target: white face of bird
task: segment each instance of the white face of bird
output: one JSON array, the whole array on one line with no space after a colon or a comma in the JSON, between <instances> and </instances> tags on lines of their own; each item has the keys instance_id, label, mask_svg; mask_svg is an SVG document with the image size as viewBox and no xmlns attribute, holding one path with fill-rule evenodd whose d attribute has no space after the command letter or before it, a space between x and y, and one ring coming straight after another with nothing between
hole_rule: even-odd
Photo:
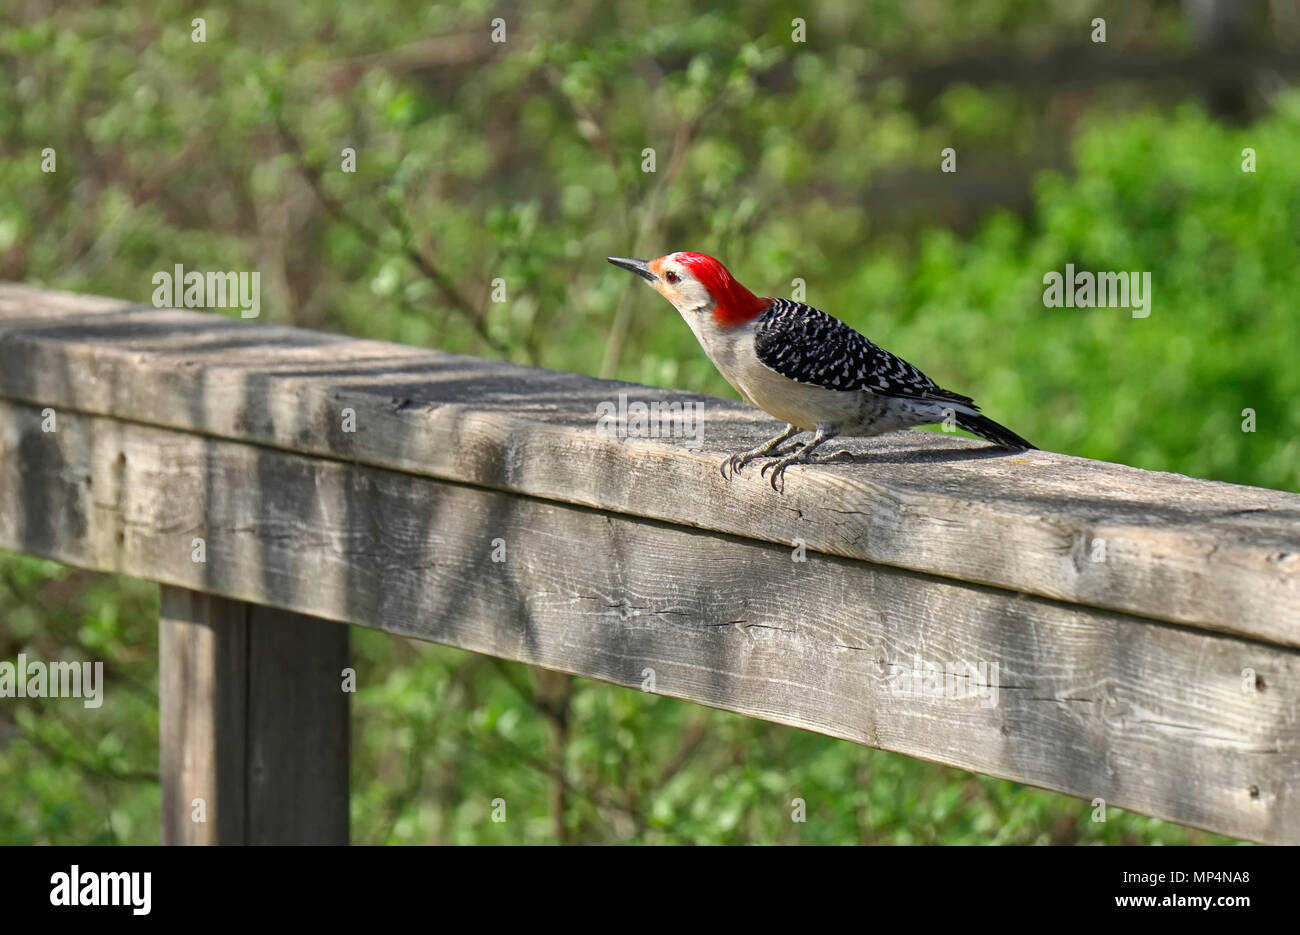
<instances>
[{"instance_id":1,"label":"white face of bird","mask_svg":"<svg viewBox=\"0 0 1300 935\"><path fill-rule=\"evenodd\" d=\"M648 261L617 257L607 257L609 262L641 276L680 312L684 315L706 312L714 307L716 300L708 289L679 257L677 252Z\"/></svg>"},{"instance_id":2,"label":"white face of bird","mask_svg":"<svg viewBox=\"0 0 1300 935\"><path fill-rule=\"evenodd\" d=\"M705 285L687 265L679 259L679 254L673 253L651 260L648 267L659 277L654 287L681 313L703 313L713 308L716 303L716 298Z\"/></svg>"}]
</instances>

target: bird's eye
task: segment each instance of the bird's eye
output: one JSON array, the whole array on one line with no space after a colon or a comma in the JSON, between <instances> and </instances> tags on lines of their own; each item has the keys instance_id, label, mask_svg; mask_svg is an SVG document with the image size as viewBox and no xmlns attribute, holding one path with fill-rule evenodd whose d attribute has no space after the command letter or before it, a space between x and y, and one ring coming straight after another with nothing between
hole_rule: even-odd
<instances>
[{"instance_id":1,"label":"bird's eye","mask_svg":"<svg viewBox=\"0 0 1300 935\"><path fill-rule=\"evenodd\" d=\"M677 283L679 280L679 276L674 272L670 271L666 273L665 279L668 283L673 284Z\"/></svg>"}]
</instances>

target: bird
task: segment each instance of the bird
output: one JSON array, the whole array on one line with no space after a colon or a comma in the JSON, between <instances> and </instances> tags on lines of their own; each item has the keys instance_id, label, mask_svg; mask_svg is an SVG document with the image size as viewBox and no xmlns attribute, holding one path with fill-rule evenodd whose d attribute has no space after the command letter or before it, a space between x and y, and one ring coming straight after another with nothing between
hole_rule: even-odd
<instances>
[{"instance_id":1,"label":"bird","mask_svg":"<svg viewBox=\"0 0 1300 935\"><path fill-rule=\"evenodd\" d=\"M787 423L784 432L754 448L727 456L719 467L724 478L735 477L752 460L767 457L759 477L769 474L772 488L783 493L785 470L795 464L830 462L852 454L843 449L813 461L814 451L834 438L865 437L926 424L949 422L1000 447L1016 450L1034 450L1036 446L983 414L972 398L944 389L913 365L877 345L845 323L810 305L782 298L760 297L741 284L719 260L699 252L679 251L649 260L610 256L607 261L644 279L677 309L718 371L746 402ZM805 431L813 434L806 442L790 441Z\"/></svg>"}]
</instances>

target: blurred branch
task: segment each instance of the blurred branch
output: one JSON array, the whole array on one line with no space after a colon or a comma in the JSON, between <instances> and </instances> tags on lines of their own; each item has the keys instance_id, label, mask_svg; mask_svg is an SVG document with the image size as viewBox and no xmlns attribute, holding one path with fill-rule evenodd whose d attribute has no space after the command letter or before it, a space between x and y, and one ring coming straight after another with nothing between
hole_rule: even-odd
<instances>
[{"instance_id":1,"label":"blurred branch","mask_svg":"<svg viewBox=\"0 0 1300 935\"><path fill-rule=\"evenodd\" d=\"M534 755L517 743L498 733L476 732L470 736L471 745L486 743L495 746L496 750L479 751L485 755L492 756L502 753L508 753L511 767L523 764L534 772L562 783L568 792L573 792L597 810L607 813L616 812L625 816L637 828L645 827L639 814L621 803L617 802L597 787L588 788L571 780L561 771L557 772L551 763Z\"/></svg>"},{"instance_id":2,"label":"blurred branch","mask_svg":"<svg viewBox=\"0 0 1300 935\"><path fill-rule=\"evenodd\" d=\"M568 843L569 837L565 818L568 810L568 793L572 791L599 809L621 812L638 828L645 826L636 805L623 804L571 780L563 766L568 740L568 714L575 680L570 675L536 667L532 668L535 690L513 675L513 665L495 657L489 657L505 682L532 708L550 721L552 728L548 762L534 756L503 737L497 739L514 747L520 755L528 758L536 769L551 778L550 804L556 837L562 843Z\"/></svg>"},{"instance_id":3,"label":"blurred branch","mask_svg":"<svg viewBox=\"0 0 1300 935\"><path fill-rule=\"evenodd\" d=\"M1012 47L990 48L986 43L975 50L956 50L942 62L899 59L869 73L863 80L872 85L888 78L903 78L913 102L924 105L954 83L981 85L1000 83L1020 85L1022 90L1045 91L1093 85L1114 81L1175 82L1183 89L1204 80L1240 77L1244 73L1270 70L1289 75L1300 74L1300 52L1257 46L1237 46L1230 55L1220 47L1205 47L1184 53L1160 48L1110 48L1106 45L1070 41L1035 52L1028 52Z\"/></svg>"},{"instance_id":4,"label":"blurred branch","mask_svg":"<svg viewBox=\"0 0 1300 935\"><path fill-rule=\"evenodd\" d=\"M43 738L23 730L21 726L14 724L16 731L27 742L50 758L57 764L65 764L74 766L86 774L117 781L159 783L159 776L156 771L142 770L116 770L60 749Z\"/></svg>"},{"instance_id":5,"label":"blurred branch","mask_svg":"<svg viewBox=\"0 0 1300 935\"><path fill-rule=\"evenodd\" d=\"M339 60L330 64L329 80L333 90L341 90L353 85L368 71L379 68L399 76L426 77L445 77L448 72L455 73L485 64L504 50L505 43L492 43L487 29L433 37L376 53L355 56Z\"/></svg>"},{"instance_id":6,"label":"blurred branch","mask_svg":"<svg viewBox=\"0 0 1300 935\"><path fill-rule=\"evenodd\" d=\"M505 356L509 356L509 348L497 341L487 330L485 312L476 309L451 278L444 273L420 248L410 227L409 220L396 204L390 201L384 206L389 219L402 238L402 250L410 262L429 280L437 287L447 301L468 319L481 339L490 347Z\"/></svg>"},{"instance_id":7,"label":"blurred branch","mask_svg":"<svg viewBox=\"0 0 1300 935\"><path fill-rule=\"evenodd\" d=\"M708 731L708 726L702 718L697 716L692 718L683 731L680 740L678 748L671 759L661 772L656 784L659 789L665 786L676 774L688 764Z\"/></svg>"},{"instance_id":8,"label":"blurred branch","mask_svg":"<svg viewBox=\"0 0 1300 935\"><path fill-rule=\"evenodd\" d=\"M573 692L573 677L565 673L535 667L532 671L534 683L534 707L549 720L551 727L549 752L553 773L550 795L550 804L555 834L560 843L568 843L567 818L567 784L565 764L569 733L568 728L569 708Z\"/></svg>"},{"instance_id":9,"label":"blurred branch","mask_svg":"<svg viewBox=\"0 0 1300 935\"><path fill-rule=\"evenodd\" d=\"M459 311L486 345L502 356L509 356L509 348L494 338L487 330L485 314L474 308L455 283L416 243L408 220L395 204L386 201L387 217L401 238L400 251L419 273L431 282L449 305ZM336 220L348 226L375 249L382 241L381 233L363 221L323 187L323 169L308 159L298 138L287 126L281 109L273 103L272 114L282 144L293 159L295 167L314 193L317 199Z\"/></svg>"},{"instance_id":10,"label":"blurred branch","mask_svg":"<svg viewBox=\"0 0 1300 935\"><path fill-rule=\"evenodd\" d=\"M556 91L572 112L579 134L597 154L605 160L617 174L622 164L615 145L594 113L578 98L564 91L562 73L558 67L549 63L544 70L544 75L552 90Z\"/></svg>"},{"instance_id":11,"label":"blurred branch","mask_svg":"<svg viewBox=\"0 0 1300 935\"><path fill-rule=\"evenodd\" d=\"M389 797L386 806L388 817L388 828L381 841L385 842L391 839L398 822L405 811L420 794L424 783L425 771L425 754L431 739L436 736L438 722L436 718L431 718L419 724L407 754L406 773L402 788Z\"/></svg>"},{"instance_id":12,"label":"blurred branch","mask_svg":"<svg viewBox=\"0 0 1300 935\"><path fill-rule=\"evenodd\" d=\"M688 151L703 126L721 107L728 95L729 88L725 86L691 121L678 122L668 166L659 182L652 190L634 246L634 252L643 250L647 241L653 239L661 243L653 250L662 249L663 221L662 205L666 191L679 177L685 166ZM618 367L630 324L631 304L634 287L629 287L623 292L612 324L598 375L603 378L610 378ZM580 119L590 120L597 128L596 139L609 139L590 113L584 119L579 111ZM611 151L608 158L612 159L617 170L617 155Z\"/></svg>"},{"instance_id":13,"label":"blurred branch","mask_svg":"<svg viewBox=\"0 0 1300 935\"><path fill-rule=\"evenodd\" d=\"M516 678L513 672L512 664L498 657L487 657L505 683L510 686L519 697L523 701L531 708L535 707L532 689L525 681Z\"/></svg>"}]
</instances>

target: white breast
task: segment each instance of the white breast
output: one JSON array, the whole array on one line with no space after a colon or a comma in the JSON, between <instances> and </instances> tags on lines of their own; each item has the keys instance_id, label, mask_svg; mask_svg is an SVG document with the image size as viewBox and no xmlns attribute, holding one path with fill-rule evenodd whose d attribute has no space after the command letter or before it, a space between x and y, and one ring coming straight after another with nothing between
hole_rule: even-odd
<instances>
[{"instance_id":1,"label":"white breast","mask_svg":"<svg viewBox=\"0 0 1300 935\"><path fill-rule=\"evenodd\" d=\"M758 358L754 345L756 322L733 328L720 328L714 325L707 312L682 312L683 316L708 356L718 370L746 401L776 418L812 432L819 422L846 426L857 423L861 392L832 390L790 380L763 364Z\"/></svg>"}]
</instances>

